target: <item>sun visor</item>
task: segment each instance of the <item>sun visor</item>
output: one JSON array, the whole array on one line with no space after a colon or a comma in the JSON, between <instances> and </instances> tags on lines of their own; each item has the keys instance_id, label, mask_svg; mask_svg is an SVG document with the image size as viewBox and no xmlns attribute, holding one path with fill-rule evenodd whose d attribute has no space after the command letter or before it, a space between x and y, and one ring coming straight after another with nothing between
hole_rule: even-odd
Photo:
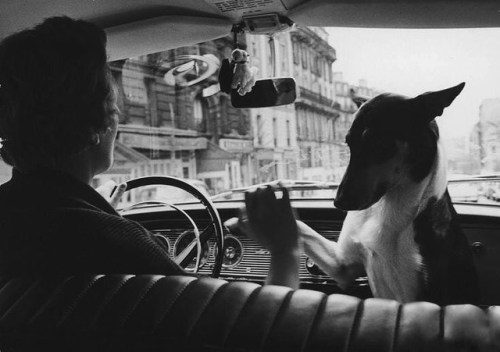
<instances>
[{"instance_id":1,"label":"sun visor","mask_svg":"<svg viewBox=\"0 0 500 352\"><path fill-rule=\"evenodd\" d=\"M108 43L107 47L109 59L111 61L133 57L198 43L211 40L225 36L229 34L231 29L232 23L227 19L207 18L203 17L181 16L162 16L146 20L108 28L106 30L108 38Z\"/></svg>"}]
</instances>

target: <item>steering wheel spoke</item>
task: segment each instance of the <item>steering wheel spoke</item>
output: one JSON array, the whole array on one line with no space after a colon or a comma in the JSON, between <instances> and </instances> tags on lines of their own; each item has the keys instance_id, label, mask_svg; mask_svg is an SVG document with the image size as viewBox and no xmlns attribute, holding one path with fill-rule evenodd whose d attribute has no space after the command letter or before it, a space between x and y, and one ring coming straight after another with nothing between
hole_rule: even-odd
<instances>
[{"instance_id":1,"label":"steering wheel spoke","mask_svg":"<svg viewBox=\"0 0 500 352\"><path fill-rule=\"evenodd\" d=\"M161 185L177 187L189 193L194 196L204 205L206 210L210 217L210 223L200 232L196 224L190 216L183 210L175 205L160 201L148 202L154 204L161 204L168 205L182 214L187 218L193 227L194 239L185 246L172 260L185 269L196 257L195 272L197 272L200 266L203 248L213 233L215 233L217 252L211 275L213 277L218 277L222 266L224 237L222 228L222 222L218 213L211 201L196 188L190 184L180 179L174 177L158 176L152 176L134 179L127 182L127 191L138 187L154 185ZM127 209L131 209L142 203L136 203Z\"/></svg>"}]
</instances>

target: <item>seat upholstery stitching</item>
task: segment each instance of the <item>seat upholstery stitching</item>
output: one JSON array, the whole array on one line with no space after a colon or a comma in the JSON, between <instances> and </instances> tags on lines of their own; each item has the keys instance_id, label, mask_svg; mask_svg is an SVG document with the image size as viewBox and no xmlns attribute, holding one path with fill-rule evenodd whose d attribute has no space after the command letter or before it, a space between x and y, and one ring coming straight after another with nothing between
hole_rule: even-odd
<instances>
[{"instance_id":1,"label":"seat upholstery stitching","mask_svg":"<svg viewBox=\"0 0 500 352\"><path fill-rule=\"evenodd\" d=\"M159 281L160 280L160 276L155 276L153 282L150 282L144 291L141 295L136 301L132 309L129 311L118 325L118 326L122 327L125 326L128 321L143 300L147 295L156 285Z\"/></svg>"},{"instance_id":2,"label":"seat upholstery stitching","mask_svg":"<svg viewBox=\"0 0 500 352\"><path fill-rule=\"evenodd\" d=\"M89 324L89 327L94 327L97 322L99 318L99 315L103 312L105 308L130 279L134 277L133 275L126 275L121 281L119 285L115 288L113 290L110 294L106 294L103 298L99 303L98 309L94 317Z\"/></svg>"},{"instance_id":3,"label":"seat upholstery stitching","mask_svg":"<svg viewBox=\"0 0 500 352\"><path fill-rule=\"evenodd\" d=\"M32 318L29 319L28 324L33 324L36 320L44 311L44 310L48 308L52 302L54 297L57 297L64 289L65 285L74 277L68 277L56 287L54 291L50 296L46 298L45 302L41 304L40 308L33 314Z\"/></svg>"},{"instance_id":4,"label":"seat upholstery stitching","mask_svg":"<svg viewBox=\"0 0 500 352\"><path fill-rule=\"evenodd\" d=\"M239 321L242 314L250 303L251 302L256 299L256 298L262 287L256 287L251 293L241 309L238 314L233 321L233 322L224 337L221 345L223 350L227 348L226 347L229 337L234 330L235 327L237 322Z\"/></svg>"},{"instance_id":5,"label":"seat upholstery stitching","mask_svg":"<svg viewBox=\"0 0 500 352\"><path fill-rule=\"evenodd\" d=\"M200 321L200 319L207 308L209 304L214 298L217 293L228 284L226 283L220 287L209 296L201 308L197 318L195 319L193 323L189 329L187 329L186 334L187 338L191 337L191 335L193 332L195 327Z\"/></svg>"},{"instance_id":6,"label":"seat upholstery stitching","mask_svg":"<svg viewBox=\"0 0 500 352\"><path fill-rule=\"evenodd\" d=\"M281 317L284 313L284 311L286 307L289 303L293 294L294 290L290 290L286 295L282 302L281 303L277 313L276 314L270 327L268 330L268 332L264 338L262 344L261 349L264 350L267 342L274 329L279 317Z\"/></svg>"},{"instance_id":7,"label":"seat upholstery stitching","mask_svg":"<svg viewBox=\"0 0 500 352\"><path fill-rule=\"evenodd\" d=\"M11 281L15 280L14 276L9 278L4 280L4 278L1 278L0 281L1 285L0 283L0 291L4 289L3 288L7 286Z\"/></svg>"},{"instance_id":8,"label":"seat upholstery stitching","mask_svg":"<svg viewBox=\"0 0 500 352\"><path fill-rule=\"evenodd\" d=\"M226 330L223 337L222 338L220 344L220 346L224 346L226 342L228 336L231 330L230 328ZM232 320L226 319L226 323L227 323L229 327L232 327L238 318L240 314L236 314ZM228 288L229 283L227 282L222 286L221 286L217 293L217 294L222 295ZM246 301L245 303L240 310L240 313L246 304ZM255 292L253 290L250 296Z\"/></svg>"},{"instance_id":9,"label":"seat upholstery stitching","mask_svg":"<svg viewBox=\"0 0 500 352\"><path fill-rule=\"evenodd\" d=\"M402 305L400 304L398 304L398 308L396 316L394 329L393 336L392 346L391 347L391 351L395 351L397 344L399 336L400 329L400 325L402 313Z\"/></svg>"},{"instance_id":10,"label":"seat upholstery stitching","mask_svg":"<svg viewBox=\"0 0 500 352\"><path fill-rule=\"evenodd\" d=\"M314 315L314 318L306 334L306 337L304 341L303 345L301 349L302 351L307 350L308 345L310 342L311 337L312 333L316 330L319 324L320 320L320 319L324 314L327 301L327 295L324 294L321 299L320 303L318 305Z\"/></svg>"},{"instance_id":11,"label":"seat upholstery stitching","mask_svg":"<svg viewBox=\"0 0 500 352\"><path fill-rule=\"evenodd\" d=\"M226 291L229 284L230 283L226 282L215 292L213 296L212 301L215 300L216 296L220 296L221 295ZM207 309L204 309L202 314L200 314L200 316L198 320L193 326L192 330L194 331L200 322L202 315L205 311ZM224 338L221 339L221 341L220 345L222 346L224 343ZM206 346L210 347L214 347L213 346L206 344ZM227 318L226 321L227 322L228 322ZM226 335L227 337L227 332Z\"/></svg>"},{"instance_id":12,"label":"seat upholstery stitching","mask_svg":"<svg viewBox=\"0 0 500 352\"><path fill-rule=\"evenodd\" d=\"M158 321L154 323L152 327L152 331L155 332L155 331L161 323L164 320L168 313L175 303L186 290L196 279L194 279L190 281L186 283L185 283L184 287L181 288L177 294L166 308L166 309L163 313L158 319ZM164 277L157 281L164 280L168 278Z\"/></svg>"},{"instance_id":13,"label":"seat upholstery stitching","mask_svg":"<svg viewBox=\"0 0 500 352\"><path fill-rule=\"evenodd\" d=\"M92 278L92 279L81 292L72 303L66 310L63 314L62 312L59 322L56 325L56 327L61 327L64 323L69 317L74 310L79 304L82 299L83 299L90 289L96 282L104 277L104 275L98 275Z\"/></svg>"},{"instance_id":14,"label":"seat upholstery stitching","mask_svg":"<svg viewBox=\"0 0 500 352\"><path fill-rule=\"evenodd\" d=\"M359 326L363 312L364 308L364 300L360 300L356 308L355 316L347 337L347 343L344 349L345 352L351 351L350 350L350 348L355 335L356 335L356 331Z\"/></svg>"},{"instance_id":15,"label":"seat upholstery stitching","mask_svg":"<svg viewBox=\"0 0 500 352\"><path fill-rule=\"evenodd\" d=\"M18 303L20 301L25 297L39 284L41 280L39 279L40 280L35 280L35 282L30 285L29 288L24 291L20 296L16 298L14 302L12 302L11 306L6 310L0 319L1 320L3 320L5 316L11 312L15 307Z\"/></svg>"}]
</instances>

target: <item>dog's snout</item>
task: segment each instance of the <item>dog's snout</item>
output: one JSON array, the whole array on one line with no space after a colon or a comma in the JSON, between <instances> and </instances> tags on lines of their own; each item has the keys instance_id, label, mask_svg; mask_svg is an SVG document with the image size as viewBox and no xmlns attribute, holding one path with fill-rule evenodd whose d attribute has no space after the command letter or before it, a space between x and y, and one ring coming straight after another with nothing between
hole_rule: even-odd
<instances>
[{"instance_id":1,"label":"dog's snout","mask_svg":"<svg viewBox=\"0 0 500 352\"><path fill-rule=\"evenodd\" d=\"M345 211L356 210L356 207L353 201L346 197L336 197L334 200L334 206L337 208Z\"/></svg>"},{"instance_id":2,"label":"dog's snout","mask_svg":"<svg viewBox=\"0 0 500 352\"><path fill-rule=\"evenodd\" d=\"M353 200L355 199L355 195L353 194L346 194L345 187L341 185L338 190L337 194L334 200L334 206L339 209L348 211L349 210L353 210L352 208L354 205Z\"/></svg>"}]
</instances>

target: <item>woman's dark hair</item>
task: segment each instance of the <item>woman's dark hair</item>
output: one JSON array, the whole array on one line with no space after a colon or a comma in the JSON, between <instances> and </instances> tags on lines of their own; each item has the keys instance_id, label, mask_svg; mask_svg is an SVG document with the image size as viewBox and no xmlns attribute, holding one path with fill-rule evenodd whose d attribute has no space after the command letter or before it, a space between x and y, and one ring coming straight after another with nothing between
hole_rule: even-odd
<instances>
[{"instance_id":1,"label":"woman's dark hair","mask_svg":"<svg viewBox=\"0 0 500 352\"><path fill-rule=\"evenodd\" d=\"M40 166L54 167L71 156L83 150L91 144L93 133L103 131L106 127L114 93L112 88L106 53L106 35L102 29L90 23L65 17L52 17L32 29L25 30L5 38L0 44L0 138L4 140L1 155L5 162L21 169L29 169Z\"/></svg>"}]
</instances>

